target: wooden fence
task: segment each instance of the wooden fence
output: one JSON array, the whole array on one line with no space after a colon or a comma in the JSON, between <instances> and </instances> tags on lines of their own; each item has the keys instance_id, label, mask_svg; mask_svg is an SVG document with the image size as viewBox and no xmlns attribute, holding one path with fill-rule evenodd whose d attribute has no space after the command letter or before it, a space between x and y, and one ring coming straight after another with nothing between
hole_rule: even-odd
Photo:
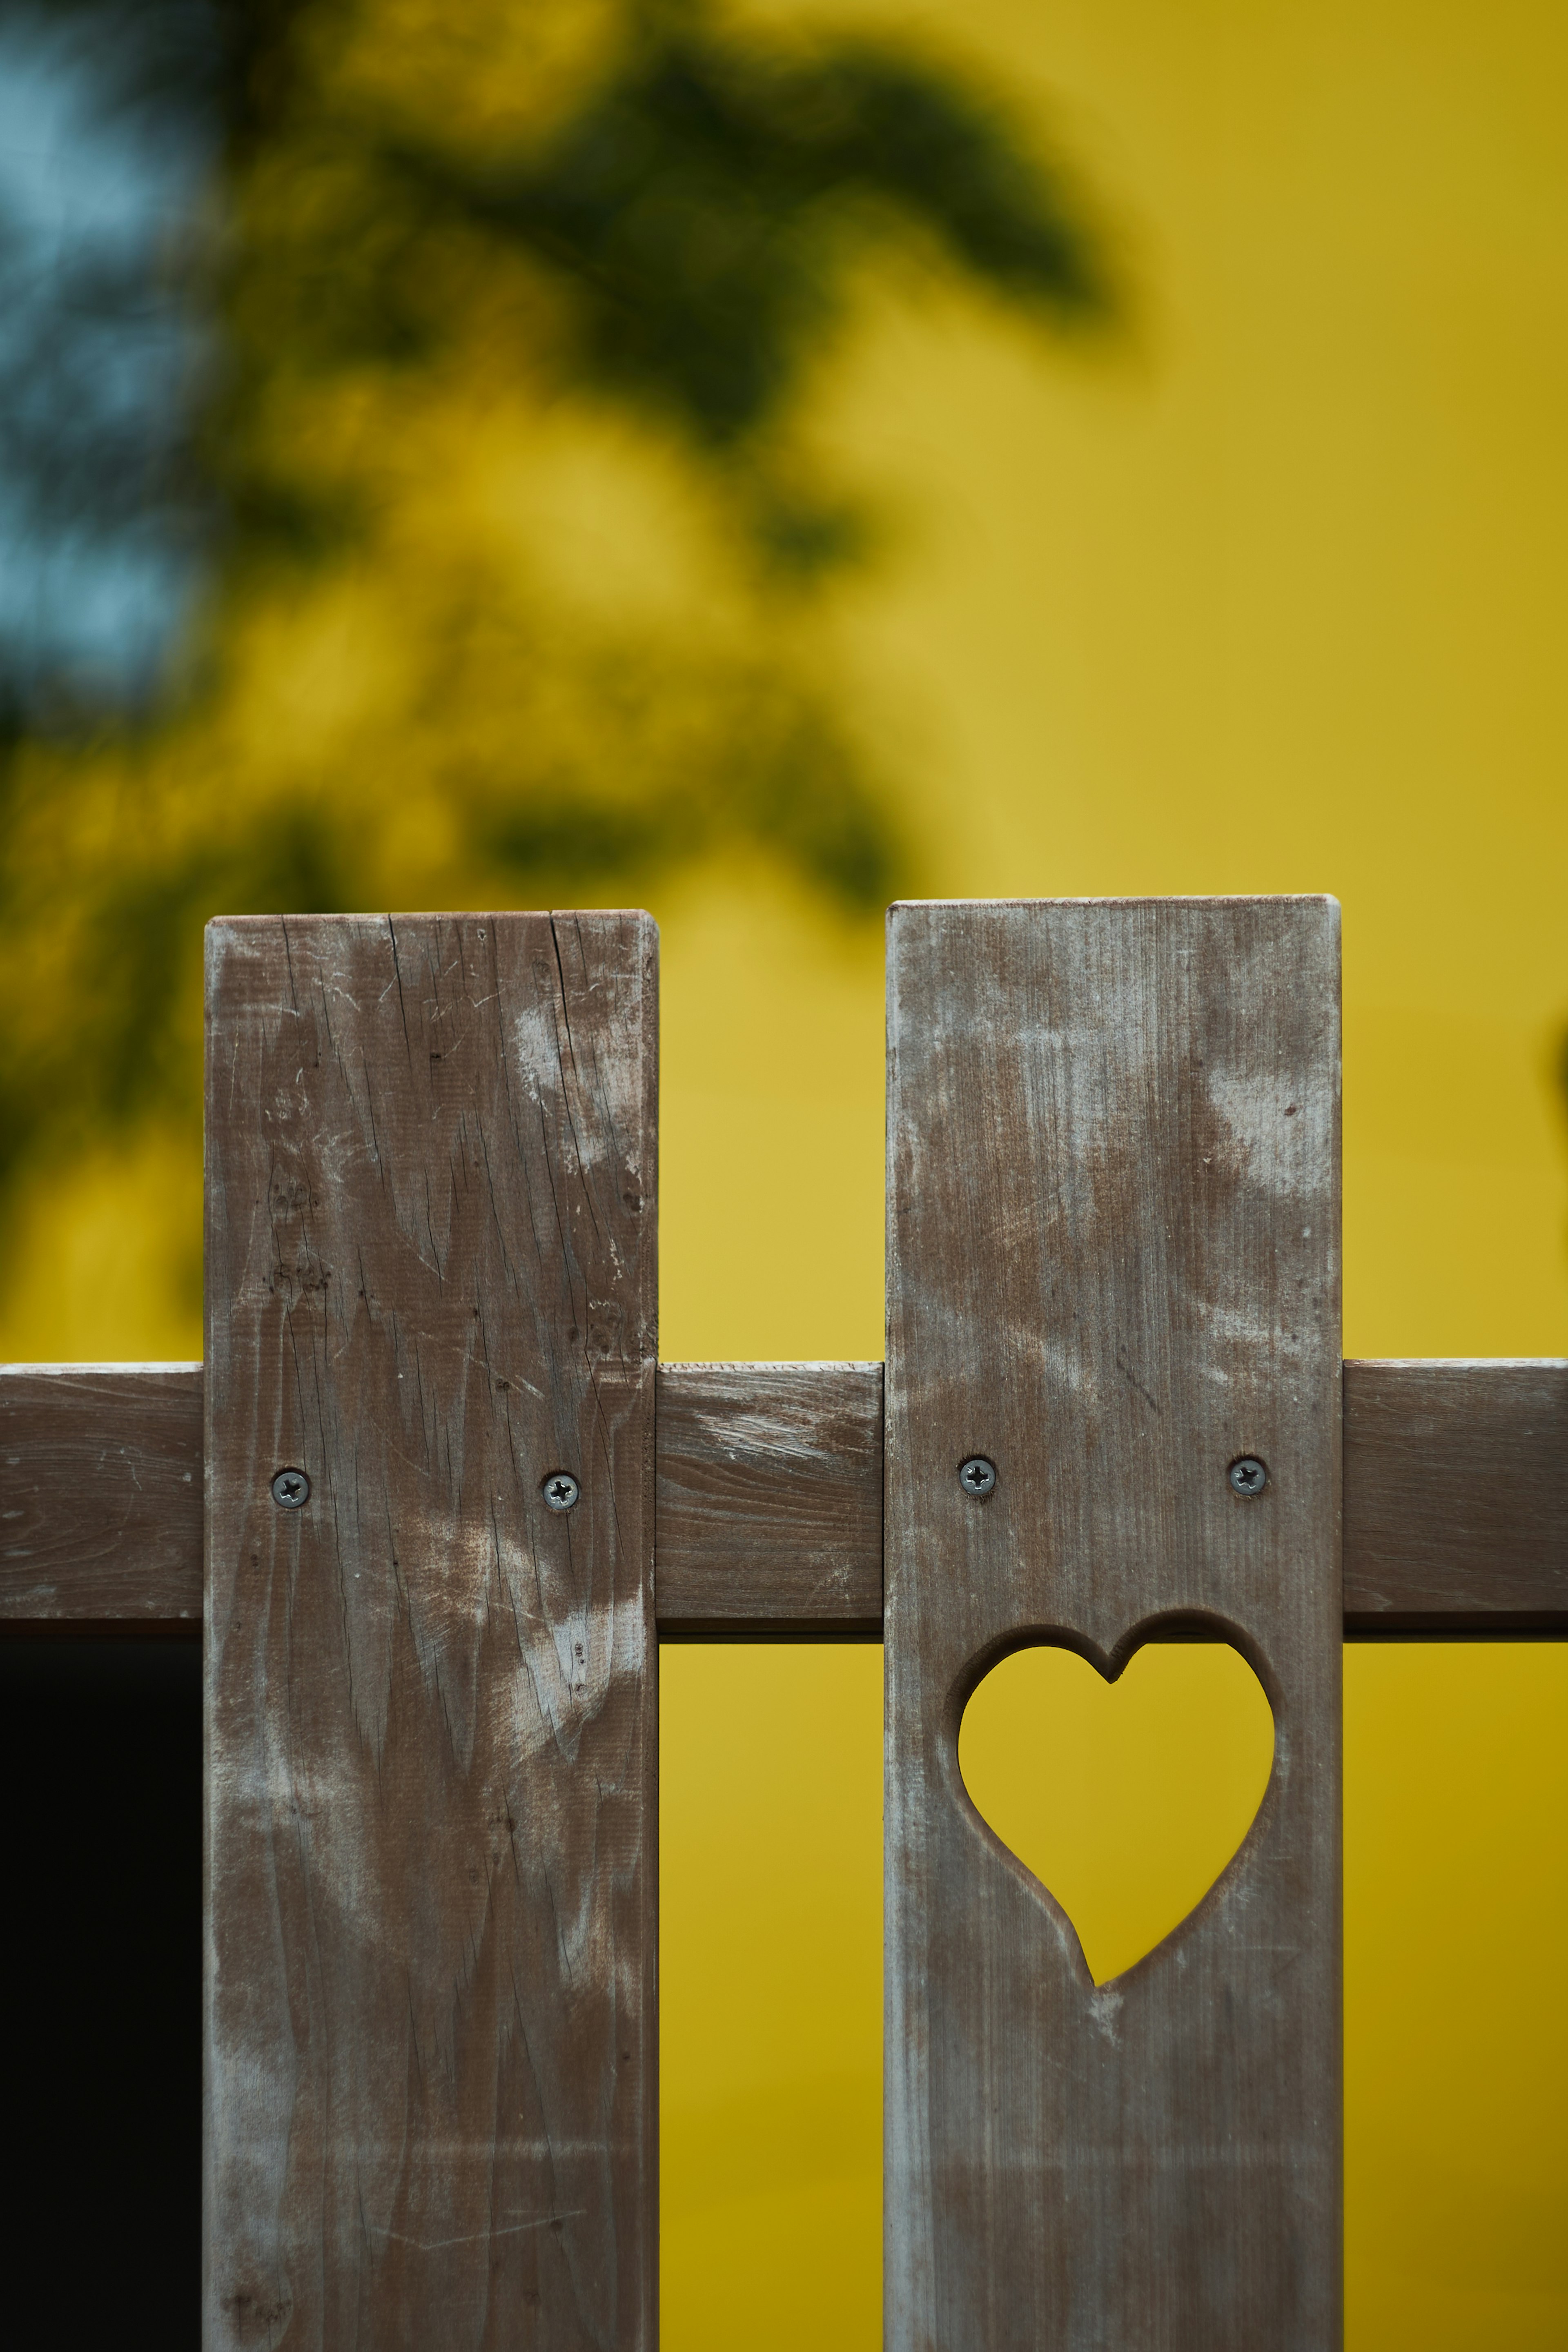
<instances>
[{"instance_id":1,"label":"wooden fence","mask_svg":"<svg viewBox=\"0 0 1568 2352\"><path fill-rule=\"evenodd\" d=\"M205 2342L219 2347L651 2347L657 2328L657 1642L661 1636L882 1638L886 1653L886 2333L889 2352L1042 2347L1326 2352L1341 2332L1340 1655L1344 1637L1568 1632L1568 1364L1341 1362L1338 925L1331 900L1268 899L903 904L889 916L887 1364L662 1365L657 1360L657 931L637 913L222 920L208 932L205 1364L10 1370L0 1377L0 1614L121 1631L205 1623ZM977 1679L1011 1648L1058 1642L1115 1673L1140 1643L1196 1634L1234 1643L1262 1679L1277 1724L1272 1779L1247 1840L1196 1911L1135 1968L1097 1990L1065 1915L973 1811L957 1770L957 1725Z\"/></svg>"}]
</instances>

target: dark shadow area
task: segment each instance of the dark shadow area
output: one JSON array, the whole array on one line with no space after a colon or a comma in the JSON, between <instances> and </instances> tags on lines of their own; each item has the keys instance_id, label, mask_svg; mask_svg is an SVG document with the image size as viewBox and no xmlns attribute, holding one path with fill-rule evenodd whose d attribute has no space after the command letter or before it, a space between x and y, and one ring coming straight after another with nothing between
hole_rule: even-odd
<instances>
[{"instance_id":1,"label":"dark shadow area","mask_svg":"<svg viewBox=\"0 0 1568 2352\"><path fill-rule=\"evenodd\" d=\"M7 2302L18 2342L74 2349L153 2341L170 2352L199 2343L200 2169L201 1649L195 1643L0 1640L0 1720L6 1811L5 1901L5 2137L11 2153L5 2257Z\"/></svg>"}]
</instances>

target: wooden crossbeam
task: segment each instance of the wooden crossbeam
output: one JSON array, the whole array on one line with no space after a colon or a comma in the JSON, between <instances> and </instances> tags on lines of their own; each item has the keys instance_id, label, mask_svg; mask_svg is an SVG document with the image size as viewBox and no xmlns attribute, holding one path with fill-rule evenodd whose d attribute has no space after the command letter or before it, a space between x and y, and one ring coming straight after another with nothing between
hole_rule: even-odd
<instances>
[{"instance_id":1,"label":"wooden crossbeam","mask_svg":"<svg viewBox=\"0 0 1568 2352\"><path fill-rule=\"evenodd\" d=\"M1343 1373L1345 1638L1568 1635L1568 1363L1559 1360L1351 1361ZM881 1631L882 1366L875 1363L662 1365L657 1373L657 1621L660 1637L879 1639ZM185 1365L0 1368L0 1628L70 1626L111 1635L198 1629L202 1612L202 1367Z\"/></svg>"}]
</instances>

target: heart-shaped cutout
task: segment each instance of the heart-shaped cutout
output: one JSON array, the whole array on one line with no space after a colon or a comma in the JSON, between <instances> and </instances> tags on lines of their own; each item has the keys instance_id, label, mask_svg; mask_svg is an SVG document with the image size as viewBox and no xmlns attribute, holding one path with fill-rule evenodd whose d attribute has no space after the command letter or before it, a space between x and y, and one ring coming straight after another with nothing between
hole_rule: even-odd
<instances>
[{"instance_id":1,"label":"heart-shaped cutout","mask_svg":"<svg viewBox=\"0 0 1568 2352\"><path fill-rule=\"evenodd\" d=\"M969 1796L986 1824L1051 1894L1076 1930L1096 1985L1122 1973L1154 1948L1198 1905L1237 1852L1260 1805L1273 1768L1274 1721L1268 1696L1240 1653L1225 1643L1152 1642L1136 1650L1114 1682L1067 1648L1041 1645L1012 1652L984 1676L969 1699L959 1731L959 1768Z\"/></svg>"}]
</instances>

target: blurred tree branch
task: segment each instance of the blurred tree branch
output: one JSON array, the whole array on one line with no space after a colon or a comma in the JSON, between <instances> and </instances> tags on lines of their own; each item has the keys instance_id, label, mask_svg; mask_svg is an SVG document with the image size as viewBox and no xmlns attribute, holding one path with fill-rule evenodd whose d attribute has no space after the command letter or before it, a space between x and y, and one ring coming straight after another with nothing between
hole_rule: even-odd
<instances>
[{"instance_id":1,"label":"blurred tree branch","mask_svg":"<svg viewBox=\"0 0 1568 2352\"><path fill-rule=\"evenodd\" d=\"M908 867L889 780L861 740L815 620L829 584L868 546L871 519L811 456L805 429L815 376L874 263L952 275L1064 331L1111 321L1118 301L1103 248L1069 180L972 80L906 47L845 38L777 44L696 9L479 0L456 15L415 0L61 0L51 16L111 71L112 103L152 139L178 132L211 156L201 206L151 252L80 268L48 312L50 344L0 352L1 465L42 517L165 532L206 562L206 597L149 705L113 708L66 675L10 670L0 762L5 820L0 956L16 1016L0 1046L3 1168L36 1164L150 1112L195 1117L199 920L212 911L592 894L734 843L782 858L850 908L878 903ZM116 392L111 357L135 327L186 343L150 418ZM585 470L605 559L567 580L549 501ZM25 268L16 224L0 219L0 270Z\"/></svg>"}]
</instances>

